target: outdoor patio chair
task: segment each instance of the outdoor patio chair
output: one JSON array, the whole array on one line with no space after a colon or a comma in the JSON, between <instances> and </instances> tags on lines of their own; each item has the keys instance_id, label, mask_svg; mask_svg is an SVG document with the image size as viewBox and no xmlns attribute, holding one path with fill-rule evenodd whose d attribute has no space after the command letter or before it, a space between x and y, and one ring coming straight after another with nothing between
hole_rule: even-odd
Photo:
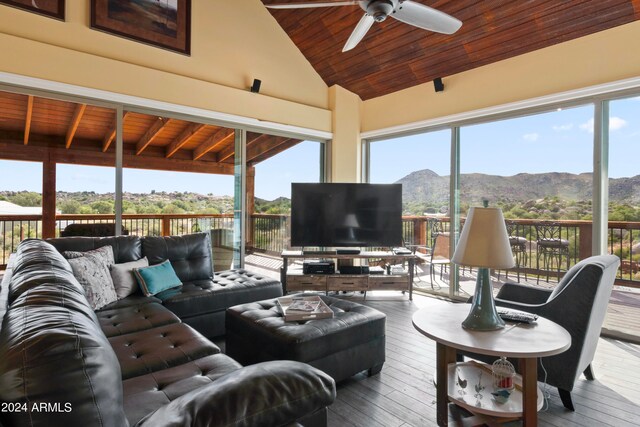
<instances>
[{"instance_id":1,"label":"outdoor patio chair","mask_svg":"<svg viewBox=\"0 0 640 427\"><path fill-rule=\"evenodd\" d=\"M527 265L528 256L527 251L527 246L528 240L524 237L518 235L518 229L517 224L513 221L509 220L505 221L509 239L510 246L515 260L516 265L515 267L517 275L517 281L520 282L520 268ZM505 274L507 279L509 278L509 272L507 269ZM525 270L524 275L526 281L527 279L527 274Z\"/></svg>"},{"instance_id":2,"label":"outdoor patio chair","mask_svg":"<svg viewBox=\"0 0 640 427\"><path fill-rule=\"evenodd\" d=\"M571 394L576 381L583 372L587 380L594 380L594 374L591 365L595 353L620 261L618 257L613 255L590 256L572 267L553 290L505 282L495 298L497 306L516 309L539 315L559 324L567 330L571 336L571 348L560 354L539 359L538 380L557 387L563 404L567 409L574 410ZM465 355L492 363L492 358L474 354Z\"/></svg>"},{"instance_id":3,"label":"outdoor patio chair","mask_svg":"<svg viewBox=\"0 0 640 427\"><path fill-rule=\"evenodd\" d=\"M451 262L449 258L450 254L449 238L448 233L442 233L436 236L434 243L428 262L430 265L430 283L433 290L434 286L435 271L434 267L437 265L440 266L440 278L442 281L443 272Z\"/></svg>"},{"instance_id":4,"label":"outdoor patio chair","mask_svg":"<svg viewBox=\"0 0 640 427\"><path fill-rule=\"evenodd\" d=\"M564 256L566 260L566 269L568 272L570 263L569 245L569 241L561 238L561 227L557 222L547 221L541 221L536 225L537 245L536 267L539 272L540 268L540 258L542 257L543 264L542 268L546 271L546 281L549 282L549 274L555 263L558 275L560 271ZM540 274L538 274L537 283L539 283Z\"/></svg>"}]
</instances>

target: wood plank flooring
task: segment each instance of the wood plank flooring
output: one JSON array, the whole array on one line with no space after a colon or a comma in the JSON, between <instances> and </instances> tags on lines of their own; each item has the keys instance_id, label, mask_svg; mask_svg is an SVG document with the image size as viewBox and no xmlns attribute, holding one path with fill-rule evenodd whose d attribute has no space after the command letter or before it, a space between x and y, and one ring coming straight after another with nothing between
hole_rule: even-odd
<instances>
[{"instance_id":1,"label":"wood plank flooring","mask_svg":"<svg viewBox=\"0 0 640 427\"><path fill-rule=\"evenodd\" d=\"M412 315L428 297L416 295L413 302L397 293L390 292L389 295L368 296L365 302L359 294L349 298L387 313L387 333L386 362L380 374L370 377L361 373L339 384L337 401L330 407L329 426L392 426L399 427L436 425L435 390L432 380L435 367L435 344L414 329L411 322ZM606 426L627 427L640 425L640 346L610 339L600 339L594 363L596 380L592 382L581 377L573 391L575 412L565 411L555 388L545 387L549 397L547 406L539 415L539 426ZM518 421L507 425L521 425Z\"/></svg>"}]
</instances>

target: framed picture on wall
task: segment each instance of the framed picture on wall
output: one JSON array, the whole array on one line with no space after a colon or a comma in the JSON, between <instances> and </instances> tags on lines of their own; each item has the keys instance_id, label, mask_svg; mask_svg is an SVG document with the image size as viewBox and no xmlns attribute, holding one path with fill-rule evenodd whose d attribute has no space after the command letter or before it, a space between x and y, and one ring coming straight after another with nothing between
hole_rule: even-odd
<instances>
[{"instance_id":1,"label":"framed picture on wall","mask_svg":"<svg viewBox=\"0 0 640 427\"><path fill-rule=\"evenodd\" d=\"M191 6L191 0L91 0L91 27L103 31L145 43L171 50L188 55L190 54Z\"/></svg>"},{"instance_id":2,"label":"framed picture on wall","mask_svg":"<svg viewBox=\"0 0 640 427\"><path fill-rule=\"evenodd\" d=\"M55 18L61 20L65 20L65 0L0 0L0 4L7 5Z\"/></svg>"}]
</instances>

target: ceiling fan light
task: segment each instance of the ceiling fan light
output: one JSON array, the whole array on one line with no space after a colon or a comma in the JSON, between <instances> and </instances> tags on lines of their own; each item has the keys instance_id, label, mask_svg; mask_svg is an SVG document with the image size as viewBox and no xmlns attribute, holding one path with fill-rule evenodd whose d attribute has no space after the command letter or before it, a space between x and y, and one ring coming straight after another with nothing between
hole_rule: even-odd
<instances>
[{"instance_id":1,"label":"ceiling fan light","mask_svg":"<svg viewBox=\"0 0 640 427\"><path fill-rule=\"evenodd\" d=\"M394 12L394 3L390 0L375 0L370 2L366 10L369 15L373 17L376 22L381 22L385 20L390 14Z\"/></svg>"}]
</instances>

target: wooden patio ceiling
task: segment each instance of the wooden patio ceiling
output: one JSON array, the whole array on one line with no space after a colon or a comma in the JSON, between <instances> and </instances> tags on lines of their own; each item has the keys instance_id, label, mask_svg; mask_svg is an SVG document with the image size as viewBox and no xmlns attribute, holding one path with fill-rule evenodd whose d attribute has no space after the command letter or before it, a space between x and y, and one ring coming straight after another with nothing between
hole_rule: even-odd
<instances>
[{"instance_id":1,"label":"wooden patio ceiling","mask_svg":"<svg viewBox=\"0 0 640 427\"><path fill-rule=\"evenodd\" d=\"M329 86L337 84L357 94L364 100L376 97L502 60L634 21L640 19L640 0L414 0L452 15L463 22L461 29L451 36L425 31L391 19L375 24L356 48L345 53L340 51L364 12L357 6L353 6L284 10L268 9L315 69ZM314 0L262 0L264 4L309 2Z\"/></svg>"},{"instance_id":2,"label":"wooden patio ceiling","mask_svg":"<svg viewBox=\"0 0 640 427\"><path fill-rule=\"evenodd\" d=\"M8 92L0 92L0 158L7 159L104 166L115 166L115 111L107 108ZM133 168L226 174L234 174L234 129L126 111L123 118L124 166ZM247 133L247 163L250 167L298 144L301 140L256 133Z\"/></svg>"}]
</instances>

